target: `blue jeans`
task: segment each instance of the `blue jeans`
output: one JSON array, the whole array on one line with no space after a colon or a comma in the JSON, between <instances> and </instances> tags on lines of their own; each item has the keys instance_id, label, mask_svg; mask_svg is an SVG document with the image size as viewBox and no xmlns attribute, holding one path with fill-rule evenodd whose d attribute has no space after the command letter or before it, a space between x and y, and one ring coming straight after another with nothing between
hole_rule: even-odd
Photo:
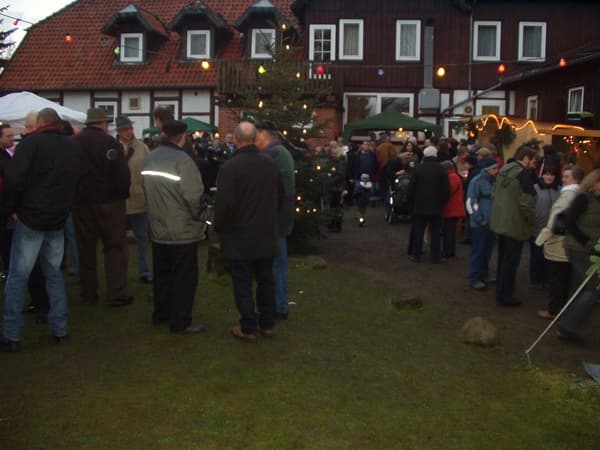
<instances>
[{"instance_id":1,"label":"blue jeans","mask_svg":"<svg viewBox=\"0 0 600 450\"><path fill-rule=\"evenodd\" d=\"M147 261L148 237L149 220L146 212L141 213L127 215L127 219L135 237L137 252L137 261L138 275L139 277L146 276L151 274Z\"/></svg>"},{"instance_id":2,"label":"blue jeans","mask_svg":"<svg viewBox=\"0 0 600 450\"><path fill-rule=\"evenodd\" d=\"M287 237L278 238L279 253L273 258L273 272L275 284L275 294L277 313L288 314L288 264Z\"/></svg>"},{"instance_id":3,"label":"blue jeans","mask_svg":"<svg viewBox=\"0 0 600 450\"><path fill-rule=\"evenodd\" d=\"M5 300L3 318L3 337L12 341L19 341L23 322L22 313L25 297L25 292L30 274L38 256L44 273L46 288L49 298L50 308L47 318L54 336L60 337L67 334L67 302L64 284L60 267L64 252L64 233L62 229L51 231L38 231L29 228L20 221L16 222L14 232L11 253L10 268L5 290Z\"/></svg>"},{"instance_id":4,"label":"blue jeans","mask_svg":"<svg viewBox=\"0 0 600 450\"><path fill-rule=\"evenodd\" d=\"M487 281L489 278L489 262L495 243L495 234L489 228L479 227L471 227L472 244L469 262L469 281L472 284L478 281Z\"/></svg>"},{"instance_id":5,"label":"blue jeans","mask_svg":"<svg viewBox=\"0 0 600 450\"><path fill-rule=\"evenodd\" d=\"M74 224L73 221L72 214L70 212L64 225L64 235L70 256L71 268L73 272L76 276L79 276L79 254L76 237L75 236Z\"/></svg>"}]
</instances>

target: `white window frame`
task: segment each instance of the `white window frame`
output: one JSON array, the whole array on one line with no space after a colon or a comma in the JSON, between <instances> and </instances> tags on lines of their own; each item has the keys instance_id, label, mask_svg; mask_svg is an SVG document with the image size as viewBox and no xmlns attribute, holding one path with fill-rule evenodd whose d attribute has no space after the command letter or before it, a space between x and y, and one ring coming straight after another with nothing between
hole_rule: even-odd
<instances>
[{"instance_id":1,"label":"white window frame","mask_svg":"<svg viewBox=\"0 0 600 450\"><path fill-rule=\"evenodd\" d=\"M121 62L143 62L144 50L144 37L143 33L122 33L120 36L120 54L119 52ZM129 38L138 38L139 42L139 48L138 55L134 57L129 57L125 55L126 51L125 40Z\"/></svg>"},{"instance_id":2,"label":"white window frame","mask_svg":"<svg viewBox=\"0 0 600 450\"><path fill-rule=\"evenodd\" d=\"M396 61L420 61L421 57L421 20L396 20ZM404 56L400 54L401 44L401 29L402 25L416 25L416 47L415 56Z\"/></svg>"},{"instance_id":3,"label":"white window frame","mask_svg":"<svg viewBox=\"0 0 600 450\"><path fill-rule=\"evenodd\" d=\"M518 50L518 61L545 61L546 55L546 50L547 22L519 22ZM542 28L541 45L541 53L540 57L525 57L523 54L523 40L524 28L527 26L537 26Z\"/></svg>"},{"instance_id":4,"label":"white window frame","mask_svg":"<svg viewBox=\"0 0 600 450\"><path fill-rule=\"evenodd\" d=\"M483 115L483 106L491 106L498 107L498 111L497 115L501 116L505 115L506 107L506 100L502 99L497 99L495 100L478 98L476 100L475 111L475 115Z\"/></svg>"},{"instance_id":5,"label":"white window frame","mask_svg":"<svg viewBox=\"0 0 600 450\"><path fill-rule=\"evenodd\" d=\"M111 123L119 114L118 107L118 102L116 101L102 100L97 100L95 101L94 102L94 107L97 108L102 108L108 106L113 108L114 115L111 118L111 116L107 114L111 120L110 119Z\"/></svg>"},{"instance_id":6,"label":"white window frame","mask_svg":"<svg viewBox=\"0 0 600 450\"><path fill-rule=\"evenodd\" d=\"M584 111L584 86L577 86L579 87L570 88L568 91L568 102L567 109L568 109L567 113L580 113ZM581 106L580 110L573 110L571 107L571 94L577 91L581 91Z\"/></svg>"},{"instance_id":7,"label":"white window frame","mask_svg":"<svg viewBox=\"0 0 600 450\"><path fill-rule=\"evenodd\" d=\"M539 105L538 96L528 96L526 102L526 118L530 120L537 120L538 112ZM530 111L531 111L530 105L535 102L535 108L536 112L535 117L531 117Z\"/></svg>"},{"instance_id":8,"label":"white window frame","mask_svg":"<svg viewBox=\"0 0 600 450\"><path fill-rule=\"evenodd\" d=\"M211 48L211 34L210 30L187 30L186 49L186 57L189 59L203 59L210 58ZM204 35L206 39L206 49L205 53L201 54L192 54L191 49L192 37L199 35Z\"/></svg>"},{"instance_id":9,"label":"white window frame","mask_svg":"<svg viewBox=\"0 0 600 450\"><path fill-rule=\"evenodd\" d=\"M414 94L410 93L392 93L370 92L345 92L343 101L344 107L344 126L347 122L348 102L348 97L353 96L365 96L376 97L375 114L378 114L382 112L382 98L409 98L409 110L408 114L413 117L414 113Z\"/></svg>"},{"instance_id":10,"label":"white window frame","mask_svg":"<svg viewBox=\"0 0 600 450\"><path fill-rule=\"evenodd\" d=\"M331 30L331 57L330 61L335 61L336 57L336 25L326 24L311 24L309 27L309 60L314 62L314 39L315 31L320 30ZM326 60L322 62L327 62Z\"/></svg>"},{"instance_id":11,"label":"white window frame","mask_svg":"<svg viewBox=\"0 0 600 450\"><path fill-rule=\"evenodd\" d=\"M473 61L500 61L501 43L501 21L475 21L473 25L474 28L473 33ZM496 26L496 47L495 56L479 56L478 52L479 26Z\"/></svg>"},{"instance_id":12,"label":"white window frame","mask_svg":"<svg viewBox=\"0 0 600 450\"><path fill-rule=\"evenodd\" d=\"M340 19L339 24L339 41L338 60L353 60L358 61L363 60L364 48L364 23L363 19ZM344 41L345 25L356 25L356 23L359 27L358 46L358 55L344 55Z\"/></svg>"},{"instance_id":13,"label":"white window frame","mask_svg":"<svg viewBox=\"0 0 600 450\"><path fill-rule=\"evenodd\" d=\"M251 58L262 59L271 59L272 55L268 53L259 53L255 52L257 39L260 35L267 35L267 34L271 35L271 45L274 45L276 40L276 33L274 28L257 28L252 30L251 49Z\"/></svg>"}]
</instances>

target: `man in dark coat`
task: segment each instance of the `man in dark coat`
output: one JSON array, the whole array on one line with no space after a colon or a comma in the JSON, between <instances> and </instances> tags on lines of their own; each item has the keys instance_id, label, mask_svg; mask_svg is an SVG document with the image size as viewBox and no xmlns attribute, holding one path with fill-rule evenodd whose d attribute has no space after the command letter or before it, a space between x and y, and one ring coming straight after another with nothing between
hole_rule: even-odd
<instances>
[{"instance_id":1,"label":"man in dark coat","mask_svg":"<svg viewBox=\"0 0 600 450\"><path fill-rule=\"evenodd\" d=\"M424 236L427 225L429 226L431 246L431 261L438 264L441 260L441 242L440 238L443 208L449 198L450 188L447 173L437 160L437 149L431 145L424 150L422 164L416 167L412 175L408 193L410 201L413 206L413 225L410 257L413 262L420 262Z\"/></svg>"},{"instance_id":2,"label":"man in dark coat","mask_svg":"<svg viewBox=\"0 0 600 450\"><path fill-rule=\"evenodd\" d=\"M82 151L74 140L64 135L59 125L59 117L55 110L47 108L40 110L37 121L38 128L33 134L19 144L9 165L4 182L4 200L7 210L15 221L10 268L6 288L1 346L5 351L18 351L21 331L23 325L22 312L28 278L39 255L49 297L50 308L47 318L56 342L62 342L68 337L67 324L67 300L60 266L64 250L64 239L63 228L73 202L82 173Z\"/></svg>"},{"instance_id":3,"label":"man in dark coat","mask_svg":"<svg viewBox=\"0 0 600 450\"><path fill-rule=\"evenodd\" d=\"M86 126L75 138L79 143L87 158L85 184L78 194L78 200L72 211L80 255L80 282L82 302L94 304L98 301L97 244L100 238L104 248L104 259L106 275L106 300L110 306L122 306L132 303L133 297L129 295L127 288L128 260L128 246L126 236L126 200L129 195L130 183L130 173L126 157L119 143L107 133L109 119L104 110L97 108L90 108L87 112Z\"/></svg>"},{"instance_id":4,"label":"man in dark coat","mask_svg":"<svg viewBox=\"0 0 600 450\"><path fill-rule=\"evenodd\" d=\"M259 313L258 326L262 335L266 337L272 337L276 310L273 260L278 251L278 213L284 193L281 173L275 161L267 155L261 154L255 145L256 129L252 123L242 122L234 130L234 141L238 149L232 158L227 161L221 169L218 176L214 223L215 230L219 236L223 253L230 260L236 306L241 316L240 325L232 328L231 332L236 338L249 342L256 341L257 321L252 291L252 279L256 277L256 305Z\"/></svg>"}]
</instances>

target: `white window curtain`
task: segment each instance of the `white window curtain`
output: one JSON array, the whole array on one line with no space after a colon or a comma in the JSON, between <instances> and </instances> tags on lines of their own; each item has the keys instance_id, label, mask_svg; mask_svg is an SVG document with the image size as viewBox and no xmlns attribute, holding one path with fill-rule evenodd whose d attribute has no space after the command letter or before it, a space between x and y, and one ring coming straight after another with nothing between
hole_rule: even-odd
<instances>
[{"instance_id":1,"label":"white window curtain","mask_svg":"<svg viewBox=\"0 0 600 450\"><path fill-rule=\"evenodd\" d=\"M417 43L417 24L400 24L400 56L405 57L416 57Z\"/></svg>"},{"instance_id":2,"label":"white window curtain","mask_svg":"<svg viewBox=\"0 0 600 450\"><path fill-rule=\"evenodd\" d=\"M343 48L345 56L359 56L359 24L344 24L344 37Z\"/></svg>"},{"instance_id":3,"label":"white window curtain","mask_svg":"<svg viewBox=\"0 0 600 450\"><path fill-rule=\"evenodd\" d=\"M205 34L192 34L190 40L191 38L190 45L190 55L207 55L207 42Z\"/></svg>"},{"instance_id":4,"label":"white window curtain","mask_svg":"<svg viewBox=\"0 0 600 450\"><path fill-rule=\"evenodd\" d=\"M123 40L124 54L125 58L129 58L133 59L135 58L139 58L141 53L141 38L137 37L125 37Z\"/></svg>"},{"instance_id":5,"label":"white window curtain","mask_svg":"<svg viewBox=\"0 0 600 450\"><path fill-rule=\"evenodd\" d=\"M523 26L523 57L530 58L540 58L542 55L542 27L538 26Z\"/></svg>"},{"instance_id":6,"label":"white window curtain","mask_svg":"<svg viewBox=\"0 0 600 450\"><path fill-rule=\"evenodd\" d=\"M478 29L477 42L477 56L482 57L497 57L496 52L497 44L496 40L497 34L496 26L490 25L479 25Z\"/></svg>"},{"instance_id":7,"label":"white window curtain","mask_svg":"<svg viewBox=\"0 0 600 450\"><path fill-rule=\"evenodd\" d=\"M569 112L583 112L583 89L574 89L570 90L569 95Z\"/></svg>"}]
</instances>

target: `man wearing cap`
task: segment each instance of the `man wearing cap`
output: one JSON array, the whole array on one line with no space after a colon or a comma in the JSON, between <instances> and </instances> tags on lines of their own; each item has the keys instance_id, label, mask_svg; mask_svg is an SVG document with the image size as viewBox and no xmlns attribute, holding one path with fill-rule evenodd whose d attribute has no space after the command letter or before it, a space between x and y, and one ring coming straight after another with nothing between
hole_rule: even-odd
<instances>
[{"instance_id":1,"label":"man wearing cap","mask_svg":"<svg viewBox=\"0 0 600 450\"><path fill-rule=\"evenodd\" d=\"M288 264L287 237L292 233L295 217L295 171L293 158L289 151L279 142L277 127L272 121L265 120L256 124L256 146L263 152L273 158L280 170L284 186L284 195L279 213L278 230L278 241L279 251L273 262L273 269L275 281L275 294L277 307L276 318L282 320L288 319Z\"/></svg>"},{"instance_id":2,"label":"man wearing cap","mask_svg":"<svg viewBox=\"0 0 600 450\"><path fill-rule=\"evenodd\" d=\"M235 302L240 315L240 325L231 329L232 336L247 342L256 342L256 332L259 327L262 335L266 337L272 337L276 310L273 259L278 253L278 211L283 195L283 187L281 171L273 159L261 153L255 144L256 128L252 123L242 122L234 129L234 141L239 150L223 166L218 174L214 225L219 237L223 253L230 260ZM256 307L258 311L258 319L255 310L252 286L253 279L256 279Z\"/></svg>"},{"instance_id":3,"label":"man wearing cap","mask_svg":"<svg viewBox=\"0 0 600 450\"><path fill-rule=\"evenodd\" d=\"M492 200L491 196L493 187L498 171L496 160L490 156L480 160L481 171L469 184L466 200L466 208L469 215L469 222L472 244L469 262L469 280L471 288L481 291L485 290L489 281L489 262L495 243L495 234L490 228L490 223L492 208Z\"/></svg>"},{"instance_id":4,"label":"man wearing cap","mask_svg":"<svg viewBox=\"0 0 600 450\"><path fill-rule=\"evenodd\" d=\"M126 115L120 115L115 120L117 132L117 138L121 145L126 156L131 176L131 181L129 193L129 197L126 201L126 209L127 221L134 234L137 248L137 262L138 276L140 281L147 284L152 284L152 275L149 268L147 260L148 232L148 217L146 209L146 200L144 192L141 170L144 159L149 153L148 147L140 141L135 138L132 121Z\"/></svg>"},{"instance_id":5,"label":"man wearing cap","mask_svg":"<svg viewBox=\"0 0 600 450\"><path fill-rule=\"evenodd\" d=\"M67 300L60 265L63 257L64 243L63 227L74 199L82 174L83 154L78 144L71 138L64 135L59 124L60 118L54 109L46 108L39 112L36 130L18 145L4 180L4 203L15 222L9 275L7 280L2 325L2 338L0 342L3 351L19 351L21 330L23 326L22 311L25 298L25 291L30 274L39 255L48 291L50 308L47 317L52 333L57 344L68 338L67 321Z\"/></svg>"},{"instance_id":6,"label":"man wearing cap","mask_svg":"<svg viewBox=\"0 0 600 450\"><path fill-rule=\"evenodd\" d=\"M517 270L520 262L523 242L528 241L533 233L535 222L536 193L531 173L535 168L538 152L534 149L523 145L518 151L515 160L502 168L497 177L492 194L493 198L491 221L491 228L498 236L498 260L496 294L496 302L498 306L519 306L522 302L513 297L515 288Z\"/></svg>"},{"instance_id":7,"label":"man wearing cap","mask_svg":"<svg viewBox=\"0 0 600 450\"><path fill-rule=\"evenodd\" d=\"M84 303L94 304L98 303L97 243L100 238L103 245L104 262L106 277L106 302L112 306L122 306L132 303L133 298L129 293L127 287L128 259L128 246L126 238L126 199L129 195L130 175L126 157L119 143L107 133L110 120L102 108L89 108L87 112L86 126L75 138L82 148L87 160L87 165L84 183L77 196L77 201L73 211L73 216L80 255L80 278L81 298Z\"/></svg>"},{"instance_id":8,"label":"man wearing cap","mask_svg":"<svg viewBox=\"0 0 600 450\"><path fill-rule=\"evenodd\" d=\"M424 149L422 163L414 169L408 191L408 196L413 207L413 220L412 241L410 259L414 262L420 262L421 258L425 229L429 226L431 241L431 263L441 263L441 238L442 212L450 194L450 187L447 172L437 161L437 148L430 146Z\"/></svg>"},{"instance_id":9,"label":"man wearing cap","mask_svg":"<svg viewBox=\"0 0 600 450\"><path fill-rule=\"evenodd\" d=\"M166 140L149 154L144 160L141 173L146 194L153 250L154 279L153 284L154 298L153 325L169 324L171 333L193 334L205 331L204 325L192 323L192 312L198 281L198 260L197 255L198 243L204 238L206 227L205 204L203 200L204 189L201 176L192 160L183 150L186 138L186 124L180 121L168 120L162 124L162 130Z\"/></svg>"}]
</instances>

